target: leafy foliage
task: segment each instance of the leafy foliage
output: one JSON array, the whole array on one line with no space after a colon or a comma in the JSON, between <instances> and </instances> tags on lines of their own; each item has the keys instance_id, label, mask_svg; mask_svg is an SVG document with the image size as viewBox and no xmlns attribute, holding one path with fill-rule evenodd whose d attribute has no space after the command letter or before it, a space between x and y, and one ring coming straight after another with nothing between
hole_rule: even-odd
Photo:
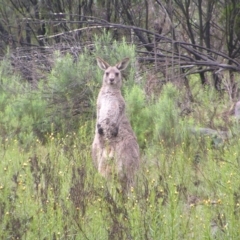
<instances>
[{"instance_id":1,"label":"leafy foliage","mask_svg":"<svg viewBox=\"0 0 240 240\"><path fill-rule=\"evenodd\" d=\"M90 142L87 124L77 134L59 138L53 135L49 136L49 143L43 147L41 143L37 142L27 152L19 150L18 142L10 141L2 143L4 150L0 171L1 175L0 182L0 214L1 238L5 239L9 237L30 239L41 238L90 239L144 239L149 238L156 239L160 238L169 239L193 239L235 238L239 235L239 173L238 169L239 141L233 142L229 148L222 152L217 149L207 148L207 153L196 162L194 158L195 147L191 146L186 153L183 145L177 146L171 151L162 144L158 144L158 150L153 157L147 149L148 161L143 161L136 186L130 192L127 200L123 199L121 193L116 191L114 181L106 181L93 168L89 154L88 146Z\"/></svg>"},{"instance_id":2,"label":"leafy foliage","mask_svg":"<svg viewBox=\"0 0 240 240\"><path fill-rule=\"evenodd\" d=\"M47 77L36 86L31 85L15 74L7 61L2 61L0 71L1 80L0 91L0 125L1 147L0 180L0 239L159 239L237 239L239 235L240 200L239 171L240 142L238 137L239 123L230 116L227 122L220 116L230 102L227 95L222 99L210 88L201 88L201 84L195 84L195 79L190 79L190 87L196 101L186 103L186 90L172 83L165 84L158 96L147 96L144 90L144 81L138 84L133 80L137 70L134 64L135 48L124 41L120 42L112 41L111 35L107 34L97 40L94 54L85 49L83 54L78 56L55 54L55 63ZM93 167L90 151L94 128L95 101L101 84L102 74L94 61L95 53L115 65L115 60L128 56L133 60L128 70L128 81L124 81L123 92L127 107L127 111L141 148L141 165L134 188L132 188L127 197L123 197L115 179L103 179ZM211 136L196 136L190 132L196 125L216 129L227 128L236 132L219 146L215 145ZM186 105L189 110L183 115Z\"/></svg>"},{"instance_id":3,"label":"leafy foliage","mask_svg":"<svg viewBox=\"0 0 240 240\"><path fill-rule=\"evenodd\" d=\"M128 107L132 125L134 129L141 147L151 146L153 143L162 141L169 146L174 146L180 142L184 140L187 127L190 128L190 121L188 124L184 123L180 117L180 112L177 106L177 102L181 99L181 95L174 85L169 83L164 86L162 91L158 99L153 98L146 100L146 95L140 86L136 85L128 89L126 93L126 99Z\"/></svg>"},{"instance_id":4,"label":"leafy foliage","mask_svg":"<svg viewBox=\"0 0 240 240\"><path fill-rule=\"evenodd\" d=\"M92 107L92 101L95 104L97 93L101 85L102 72L96 69L94 56L90 55L88 50L86 49L83 54L79 55L75 60L71 54L62 55L58 52L55 53L54 60L54 65L51 71L47 76L47 81L44 79L38 82L37 86L33 90L31 84L23 81L20 84L20 77L15 77L7 61L3 61L1 69L2 81L1 89L2 91L1 99L2 119L2 131L6 133L7 137L16 137L21 138L23 143L28 137L30 142L34 134L43 141L47 133L57 132L61 134L76 131L81 125L85 121L90 119L95 111ZM134 47L130 46L123 40L121 44L113 41L110 34L104 34L96 43L96 55L102 56L106 56L111 48L115 54L112 59L118 58L122 56L127 57L134 58ZM129 72L130 79L133 79L135 73L132 67ZM133 84L133 80L129 79L128 85ZM104 47L99 47L104 43ZM5 64L8 67L5 69Z\"/></svg>"}]
</instances>

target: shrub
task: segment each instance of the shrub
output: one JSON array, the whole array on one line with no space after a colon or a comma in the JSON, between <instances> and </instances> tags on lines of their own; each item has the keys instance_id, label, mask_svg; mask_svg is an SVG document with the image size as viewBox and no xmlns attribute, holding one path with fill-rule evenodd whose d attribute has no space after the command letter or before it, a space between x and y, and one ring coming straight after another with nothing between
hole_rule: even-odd
<instances>
[{"instance_id":1,"label":"shrub","mask_svg":"<svg viewBox=\"0 0 240 240\"><path fill-rule=\"evenodd\" d=\"M187 128L189 128L189 121L182 120L180 116L180 111L177 105L178 100L180 100L181 96L178 90L173 84L169 83L164 86L162 91L158 99L153 98L149 100L146 99L144 91L142 90L140 86L136 85L126 91L126 100L128 108L128 113L130 116L132 125L135 132L137 136L139 143L141 147L149 146L163 141L169 146L174 146L184 140L187 136Z\"/></svg>"},{"instance_id":2,"label":"shrub","mask_svg":"<svg viewBox=\"0 0 240 240\"><path fill-rule=\"evenodd\" d=\"M19 138L23 143L31 139L34 132L41 131L41 130L45 131L45 126L43 127L46 108L46 101L42 97L38 90L32 90L30 83L25 82L17 75L13 74L10 64L7 60L1 62L0 70L1 74L0 101L0 114L1 136L3 139L10 138ZM8 71L5 70L7 66Z\"/></svg>"},{"instance_id":3,"label":"shrub","mask_svg":"<svg viewBox=\"0 0 240 240\"><path fill-rule=\"evenodd\" d=\"M0 134L3 138L16 138L23 143L30 142L36 137L45 142L47 134L56 133L63 135L71 132L75 132L87 121L91 122L95 113L95 104L98 92L101 85L102 76L102 72L98 70L95 60L95 55L89 53L88 49L84 49L78 57L67 54L64 55L57 51L53 57L54 64L50 72L46 75L46 79L39 81L35 87L15 74L8 60L1 61L0 70L1 81L0 90L0 114L1 118L0 123L1 127ZM126 43L124 39L121 43L113 41L110 34L103 34L101 38L95 40L95 54L107 60L114 60L115 65L116 59L120 60L127 56L133 59L135 55L134 47ZM129 68L130 79L133 80L134 72L134 68ZM133 81L126 82L131 85Z\"/></svg>"}]
</instances>

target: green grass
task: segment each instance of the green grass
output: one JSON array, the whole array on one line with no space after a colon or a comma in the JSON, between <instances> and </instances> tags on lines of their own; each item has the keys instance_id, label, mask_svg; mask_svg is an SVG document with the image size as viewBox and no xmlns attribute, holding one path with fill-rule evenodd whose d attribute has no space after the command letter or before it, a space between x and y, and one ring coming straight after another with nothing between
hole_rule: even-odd
<instances>
[{"instance_id":1,"label":"green grass","mask_svg":"<svg viewBox=\"0 0 240 240\"><path fill-rule=\"evenodd\" d=\"M90 152L94 129L94 107L102 73L95 71L93 57L81 57L79 64L74 65L70 56L63 58L59 57L55 67L48 77L48 82L39 82L39 88L32 90L30 85L20 83L19 78L12 73L2 77L0 104L1 113L0 132L0 239L24 239L28 240L41 239L77 239L103 240L107 239L172 240L192 239L196 240L215 239L240 239L240 141L238 137L239 126L232 116L225 121L221 114L231 105L227 94L220 95L208 85L203 89L195 75L190 81L190 86L195 102L189 102L184 89L168 83L163 87L159 96L146 96L143 83L136 84L134 80L135 70L134 63L129 72L130 79L124 82L123 92L127 107L127 112L141 148L141 166L136 178L136 183L127 196L123 196L115 179L103 179L93 165ZM231 130L233 137L219 144L213 144L213 139L208 136L202 137L189 134L190 130L196 126L204 128L223 129ZM124 41L120 49L116 42L110 47L120 50L110 57L108 51L99 44L96 48L96 56L109 56L109 60L120 59L130 52L131 59L135 58L134 48L129 48ZM82 105L82 99L87 100L87 110ZM4 70L6 66L1 66L0 71ZM83 66L84 72L77 66Z\"/></svg>"},{"instance_id":2,"label":"green grass","mask_svg":"<svg viewBox=\"0 0 240 240\"><path fill-rule=\"evenodd\" d=\"M82 127L79 133L60 138L50 134L48 144L44 146L36 140L27 152L22 149L17 141L2 141L0 177L0 239L7 239L239 239L240 231L240 180L239 167L240 159L239 140L234 139L231 143L222 149L206 148L204 152L196 151L196 142L187 147L185 143L181 143L173 149L167 149L164 143L160 142L157 150L147 150L142 158L142 165L137 178L136 187L128 194L128 199L124 199L116 189L116 184L104 180L93 167L90 155L90 137L83 135L87 127Z\"/></svg>"}]
</instances>

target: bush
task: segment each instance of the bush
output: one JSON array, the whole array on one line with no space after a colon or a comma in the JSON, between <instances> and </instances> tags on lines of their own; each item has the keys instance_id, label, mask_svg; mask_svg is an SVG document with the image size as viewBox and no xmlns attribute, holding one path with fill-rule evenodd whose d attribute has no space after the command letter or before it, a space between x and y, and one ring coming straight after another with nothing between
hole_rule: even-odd
<instances>
[{"instance_id":1,"label":"bush","mask_svg":"<svg viewBox=\"0 0 240 240\"><path fill-rule=\"evenodd\" d=\"M42 84L42 91L44 99L46 99L48 103L48 118L50 118L54 126L54 131L64 134L71 132L76 131L83 122L91 118L93 112L91 104L91 100L96 87L96 75L94 70L93 57L85 54L79 56L78 61L74 62L72 56L69 54L62 56L56 53L55 57L56 61L54 67L48 77L48 81Z\"/></svg>"},{"instance_id":2,"label":"bush","mask_svg":"<svg viewBox=\"0 0 240 240\"><path fill-rule=\"evenodd\" d=\"M177 89L173 84L169 83L164 86L162 91L158 99L153 98L149 100L145 99L145 94L141 87L137 85L127 90L125 95L128 109L128 113L130 117L133 128L137 136L139 144L142 148L163 142L169 146L174 146L182 142L187 136L187 128L190 128L189 121L182 120L180 116L180 111L176 103L180 100L181 96Z\"/></svg>"},{"instance_id":3,"label":"bush","mask_svg":"<svg viewBox=\"0 0 240 240\"><path fill-rule=\"evenodd\" d=\"M37 86L33 87L29 82L25 81L15 74L8 60L2 61L0 68L1 81L0 92L0 101L1 119L0 123L1 127L0 134L3 138L16 138L23 143L30 142L36 137L45 142L47 134L56 133L63 135L73 132L77 132L79 128L87 121L91 122L95 113L95 103L101 83L103 73L98 68L95 59L95 55L90 54L86 48L77 58L69 54L64 55L57 51L53 57L54 64L50 72L46 76L46 78L38 82ZM111 63L116 64L116 59L120 60L127 56L133 59L135 55L134 47L127 44L124 39L121 43L112 40L110 34L105 34L100 38L95 40L95 47L96 55L104 58ZM132 80L135 72L133 67L129 68L130 79ZM133 80L126 83L129 85L133 84Z\"/></svg>"},{"instance_id":4,"label":"bush","mask_svg":"<svg viewBox=\"0 0 240 240\"><path fill-rule=\"evenodd\" d=\"M24 81L18 76L13 73L9 61L5 60L1 62L0 70L1 74L0 101L0 114L1 136L3 139L10 138L18 138L21 142L25 142L31 139L34 134L39 131L46 131L44 124L45 113L47 105L45 101L38 90L32 90L30 84ZM6 66L9 69L6 73Z\"/></svg>"},{"instance_id":5,"label":"bush","mask_svg":"<svg viewBox=\"0 0 240 240\"><path fill-rule=\"evenodd\" d=\"M172 84L168 83L163 87L160 96L147 99L141 85L135 83L134 78L135 70L133 62L128 69L130 78L124 85L123 92L127 105L127 111L140 145L145 150L141 152L141 166L138 173L136 184L129 193L127 198L123 198L115 181L111 179L104 179L93 166L90 154L95 108L92 103L95 104L103 73L95 66L94 55L89 55L87 49L76 61L69 55L55 54L55 65L48 76L47 81L41 81L34 89L13 72L8 61L1 62L0 73L1 78L0 93L0 133L2 137L0 171L0 239L200 239L239 239L240 198L239 173L240 157L239 138L232 137L223 147L215 147L210 144L204 144L197 138L186 145L189 129L194 123L203 124L209 121L209 114L213 110L212 101L217 96L197 87L193 89L195 102L189 104L193 110L184 117L180 117L179 103L183 102L183 94ZM96 45L96 54L114 64L115 58L120 59L127 56L134 57L133 47L124 43L111 42L110 35L104 35ZM46 139L44 146L36 137ZM219 107L223 109L223 101Z\"/></svg>"}]
</instances>

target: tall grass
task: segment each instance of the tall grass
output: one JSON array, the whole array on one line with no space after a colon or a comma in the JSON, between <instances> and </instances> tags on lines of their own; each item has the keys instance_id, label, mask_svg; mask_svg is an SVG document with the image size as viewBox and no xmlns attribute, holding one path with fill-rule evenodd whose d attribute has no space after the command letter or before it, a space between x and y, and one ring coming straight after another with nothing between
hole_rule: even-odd
<instances>
[{"instance_id":1,"label":"tall grass","mask_svg":"<svg viewBox=\"0 0 240 240\"><path fill-rule=\"evenodd\" d=\"M0 172L0 225L2 230L0 234L0 239L160 239L238 239L239 235L240 178L239 173L239 141L233 142L230 147L223 150L207 148L207 153L199 157L197 162L193 145L186 153L184 142L170 151L163 143L159 143L158 152L154 151L154 157L150 152L146 151L135 188L131 190L127 199L122 198L121 193L116 190L117 186L114 182L110 183L101 177L93 167L89 151L90 139L84 133L88 132L88 126L84 126L78 133L60 138L50 134L48 144L44 146L37 141L27 152L20 148L17 141L6 142L2 143L1 165Z\"/></svg>"},{"instance_id":2,"label":"tall grass","mask_svg":"<svg viewBox=\"0 0 240 240\"><path fill-rule=\"evenodd\" d=\"M131 189L127 197L123 197L115 179L103 179L93 166L90 151L94 128L94 104L101 81L101 72L93 71L94 57L87 54L79 57L78 62L74 62L70 55L64 56L56 55L56 65L49 74L48 81L42 81L35 90L12 72L7 63L1 69L1 90L0 105L1 111L0 194L0 239L136 239L197 239L239 239L240 231L240 157L239 138L234 135L220 146L214 146L211 136L204 137L191 135L189 129L196 126L221 128L227 126L217 117L225 108L225 102L209 89L204 89L191 82L195 102L190 104L189 115L181 115L184 98L184 88L180 91L172 84L166 84L158 97L146 97L143 86L134 82L135 69L133 63L129 70L130 78L124 84L124 95L127 105L127 111L141 148L141 167L137 175L135 187ZM96 55L100 55L107 60L115 61L115 57L120 59L130 53L130 57L134 59L134 47L127 45L124 41L120 44L115 42L111 43L110 35L99 41L106 43L108 47L102 48L96 44ZM233 119L228 127L235 131L239 127ZM83 95L87 108L81 109L82 97ZM108 59L109 47L116 51ZM79 92L84 93L79 98Z\"/></svg>"}]
</instances>

